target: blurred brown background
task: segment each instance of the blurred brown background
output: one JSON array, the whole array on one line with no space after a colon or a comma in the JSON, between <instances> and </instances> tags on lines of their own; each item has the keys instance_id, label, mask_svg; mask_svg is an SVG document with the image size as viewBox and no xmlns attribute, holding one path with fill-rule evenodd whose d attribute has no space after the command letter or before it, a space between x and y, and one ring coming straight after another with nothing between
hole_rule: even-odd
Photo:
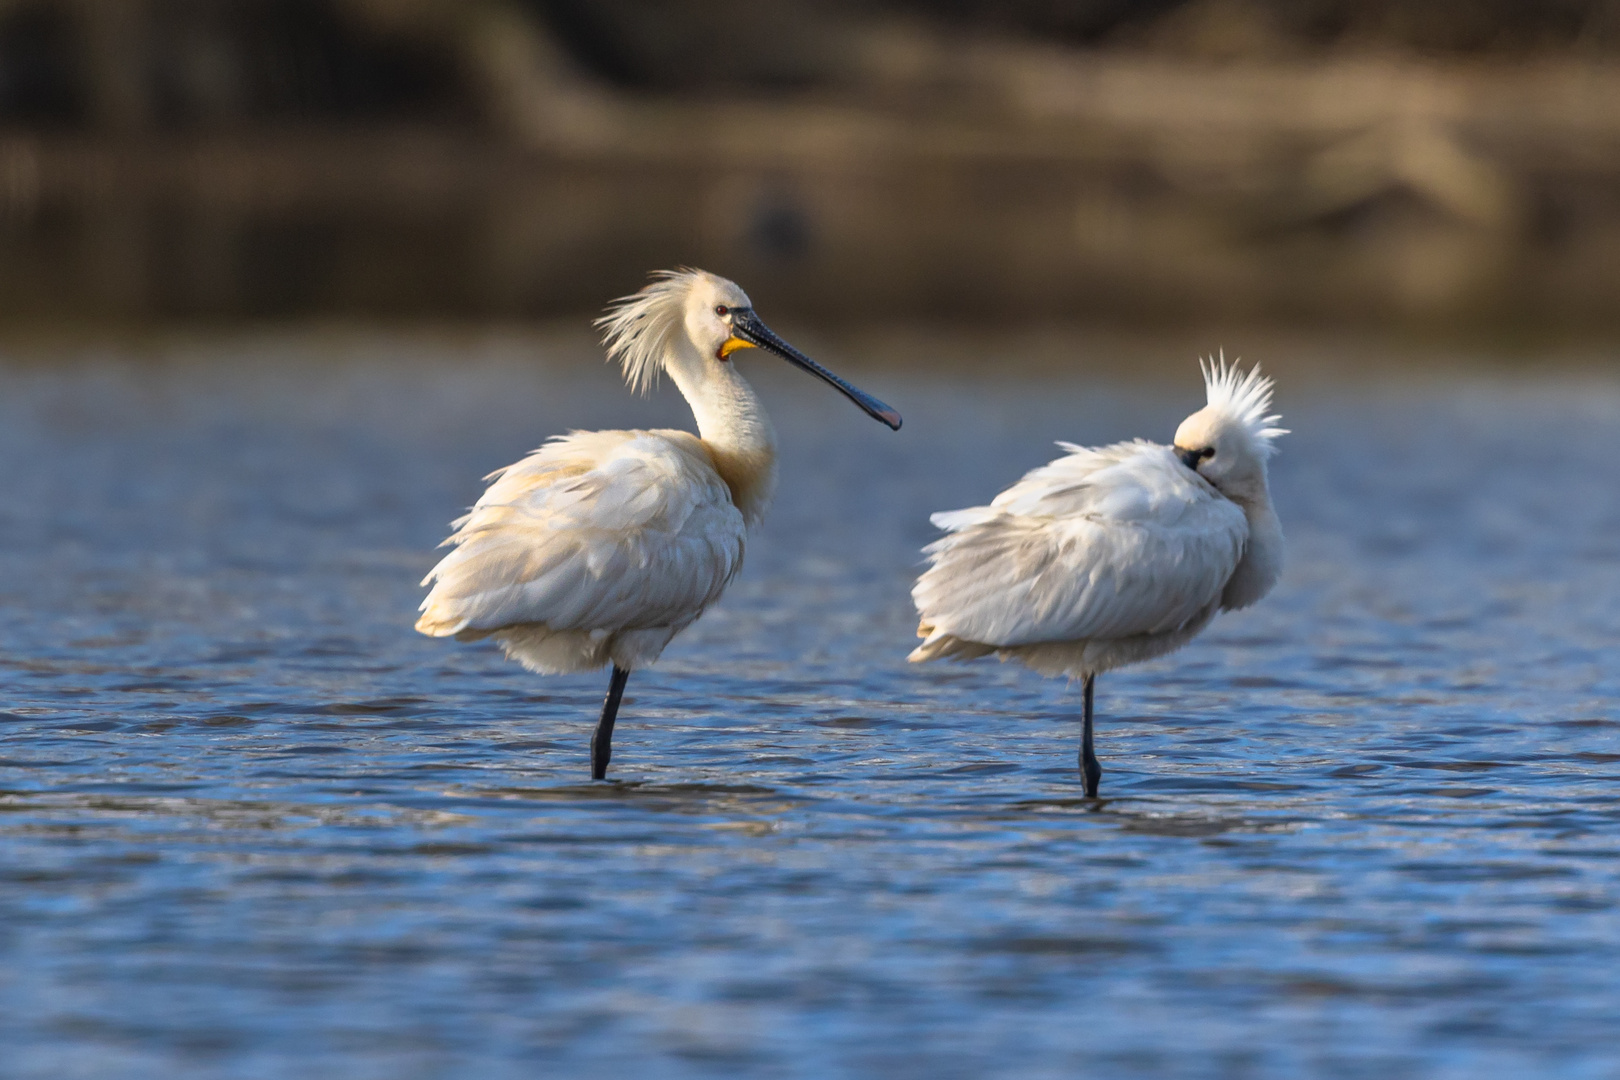
<instances>
[{"instance_id":1,"label":"blurred brown background","mask_svg":"<svg viewBox=\"0 0 1620 1080\"><path fill-rule=\"evenodd\" d=\"M10 321L368 317L523 317L593 310L656 267L688 262L736 277L776 311L821 318L1080 319L1142 326L1227 319L1309 324L1609 332L1620 326L1620 0L151 0L0 0L0 318Z\"/></svg>"}]
</instances>

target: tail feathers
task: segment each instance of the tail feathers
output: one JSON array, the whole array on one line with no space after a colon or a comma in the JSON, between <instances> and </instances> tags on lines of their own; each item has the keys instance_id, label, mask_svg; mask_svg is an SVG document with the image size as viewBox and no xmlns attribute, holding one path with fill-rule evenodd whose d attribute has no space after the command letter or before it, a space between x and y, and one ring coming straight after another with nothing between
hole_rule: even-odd
<instances>
[{"instance_id":1,"label":"tail feathers","mask_svg":"<svg viewBox=\"0 0 1620 1080\"><path fill-rule=\"evenodd\" d=\"M995 507L979 506L950 511L936 512L930 516L930 521L935 527L948 532L954 532L995 519L1001 514Z\"/></svg>"},{"instance_id":2,"label":"tail feathers","mask_svg":"<svg viewBox=\"0 0 1620 1080\"><path fill-rule=\"evenodd\" d=\"M422 634L435 637L445 637L457 635L464 631L468 620L460 616L447 616L435 609L429 609L415 622L415 629Z\"/></svg>"},{"instance_id":3,"label":"tail feathers","mask_svg":"<svg viewBox=\"0 0 1620 1080\"><path fill-rule=\"evenodd\" d=\"M447 614L435 607L426 611L415 623L415 629L425 635L435 637L454 637L459 641L477 641L492 635L497 630L471 628L467 617L455 614Z\"/></svg>"},{"instance_id":4,"label":"tail feathers","mask_svg":"<svg viewBox=\"0 0 1620 1080\"><path fill-rule=\"evenodd\" d=\"M976 659L996 652L998 647L958 638L948 633L937 630L928 622L919 623L918 636L926 639L906 657L910 663L920 663L940 659L950 659L963 661Z\"/></svg>"}]
</instances>

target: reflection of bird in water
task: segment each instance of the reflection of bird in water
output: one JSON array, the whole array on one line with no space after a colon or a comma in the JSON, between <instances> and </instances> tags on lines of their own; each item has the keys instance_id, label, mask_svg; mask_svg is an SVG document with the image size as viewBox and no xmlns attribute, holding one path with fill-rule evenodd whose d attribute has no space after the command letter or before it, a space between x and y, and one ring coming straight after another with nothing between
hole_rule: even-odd
<instances>
[{"instance_id":1,"label":"reflection of bird in water","mask_svg":"<svg viewBox=\"0 0 1620 1080\"><path fill-rule=\"evenodd\" d=\"M1208 405L1181 422L1172 447L1139 440L1094 449L1059 443L1070 453L1029 473L986 506L933 515L932 522L948 533L925 550L932 563L913 588L923 642L908 657L913 663L941 658L971 659L993 653L1022 661L1040 673L1083 678L1084 723L1080 761L1087 796L1096 796L1101 770L1093 749L1093 688L1097 673L1169 653L1192 640L1220 610L1248 607L1269 592L1281 572L1283 537L1269 497L1267 463L1281 430L1271 408L1272 382L1256 369L1244 374L1223 360L1203 365Z\"/></svg>"},{"instance_id":2,"label":"reflection of bird in water","mask_svg":"<svg viewBox=\"0 0 1620 1080\"><path fill-rule=\"evenodd\" d=\"M553 439L526 458L492 475L493 482L446 542L452 549L422 583L432 585L415 628L430 636L495 637L511 656L538 673L567 673L613 666L609 690L592 743L592 778L605 777L616 713L630 671L654 662L671 639L716 600L742 564L747 526L758 523L776 480L774 431L758 399L732 363L737 350L762 347L831 383L872 416L898 430L902 419L892 409L835 376L778 338L755 316L749 297L734 283L698 270L662 273L639 293L619 300L600 321L609 358L618 360L631 387L645 391L662 371L670 376L693 409L699 436L678 429L576 432Z\"/></svg>"}]
</instances>

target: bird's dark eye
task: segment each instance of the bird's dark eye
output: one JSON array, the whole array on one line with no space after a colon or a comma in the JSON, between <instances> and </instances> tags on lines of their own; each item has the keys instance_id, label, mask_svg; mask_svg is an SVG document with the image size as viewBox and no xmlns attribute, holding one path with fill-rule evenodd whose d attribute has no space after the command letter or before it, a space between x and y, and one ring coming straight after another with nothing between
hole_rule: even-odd
<instances>
[{"instance_id":1,"label":"bird's dark eye","mask_svg":"<svg viewBox=\"0 0 1620 1080\"><path fill-rule=\"evenodd\" d=\"M716 305L715 312L718 316L725 317L729 312L729 308L725 305Z\"/></svg>"},{"instance_id":2,"label":"bird's dark eye","mask_svg":"<svg viewBox=\"0 0 1620 1080\"><path fill-rule=\"evenodd\" d=\"M1214 457L1216 452L1213 447L1207 447L1200 451L1199 457L1202 459L1209 459Z\"/></svg>"}]
</instances>

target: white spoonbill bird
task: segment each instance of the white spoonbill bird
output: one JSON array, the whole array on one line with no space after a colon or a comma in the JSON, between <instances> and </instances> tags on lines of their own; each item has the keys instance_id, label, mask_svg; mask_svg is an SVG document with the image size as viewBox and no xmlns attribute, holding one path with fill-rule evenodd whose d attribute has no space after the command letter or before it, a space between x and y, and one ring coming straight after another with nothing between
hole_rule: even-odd
<instances>
[{"instance_id":1,"label":"white spoonbill bird","mask_svg":"<svg viewBox=\"0 0 1620 1080\"><path fill-rule=\"evenodd\" d=\"M737 350L766 348L836 387L870 415L898 431L900 414L826 370L776 336L756 316L748 296L733 282L700 270L661 272L639 293L619 299L598 322L610 362L617 359L631 388L645 392L661 372L669 375L692 408L699 435L680 430L578 431L554 438L526 458L487 477L492 483L444 544L453 548L430 573L417 630L432 637L493 638L528 669L548 675L612 667L611 682L591 745L592 779L605 778L618 707L630 672L655 661L672 638L715 602L742 565L747 528L759 522L774 489L776 472L774 431L760 402L732 362Z\"/></svg>"},{"instance_id":2,"label":"white spoonbill bird","mask_svg":"<svg viewBox=\"0 0 1620 1080\"><path fill-rule=\"evenodd\" d=\"M1084 722L1080 763L1087 797L1096 797L1101 771L1093 747L1093 693L1096 674L1175 651L1196 636L1220 610L1247 608L1269 592L1281 573L1284 538L1269 495L1267 463L1283 430L1271 409L1272 381L1254 368L1245 374L1222 359L1202 363L1208 404L1181 422L1171 447L1138 440L1093 449L1059 442L1068 454L1030 472L986 506L936 514L930 520L948 534L924 549L931 563L912 589L923 640L908 660L971 659L993 653L1003 659L1018 659L1042 674L1083 678Z\"/></svg>"}]
</instances>

